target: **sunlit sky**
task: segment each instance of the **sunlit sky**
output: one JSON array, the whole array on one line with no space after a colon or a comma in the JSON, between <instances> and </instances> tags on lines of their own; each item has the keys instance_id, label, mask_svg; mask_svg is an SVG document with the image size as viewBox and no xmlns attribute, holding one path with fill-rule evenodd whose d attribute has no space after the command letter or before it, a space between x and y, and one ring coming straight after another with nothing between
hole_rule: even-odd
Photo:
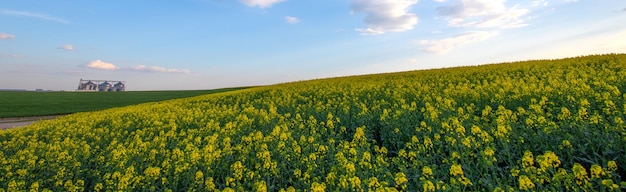
<instances>
[{"instance_id":1,"label":"sunlit sky","mask_svg":"<svg viewBox=\"0 0 626 192\"><path fill-rule=\"evenodd\" d=\"M237 86L264 85L319 78L471 65L534 59L550 59L602 53L626 53L626 1L618 0L358 0L108 0L60 0L50 1L30 0L6 1L0 3L0 89L26 89L75 90L80 79L109 80L126 80L127 90L171 90L208 89Z\"/></svg>"}]
</instances>

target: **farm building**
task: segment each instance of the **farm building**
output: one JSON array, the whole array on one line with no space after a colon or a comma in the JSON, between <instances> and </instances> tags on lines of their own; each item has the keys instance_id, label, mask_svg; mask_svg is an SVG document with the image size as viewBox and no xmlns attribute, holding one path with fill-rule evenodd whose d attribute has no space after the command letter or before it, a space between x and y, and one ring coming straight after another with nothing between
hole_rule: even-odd
<instances>
[{"instance_id":1,"label":"farm building","mask_svg":"<svg viewBox=\"0 0 626 192\"><path fill-rule=\"evenodd\" d=\"M110 83L107 81L106 81L102 83L98 86L98 90L102 92L105 91L110 91L111 86L112 87L111 83Z\"/></svg>"},{"instance_id":2,"label":"farm building","mask_svg":"<svg viewBox=\"0 0 626 192\"><path fill-rule=\"evenodd\" d=\"M97 84L92 82L93 81L89 81L85 83L83 83L81 82L78 88L78 90L87 91L96 91L97 89Z\"/></svg>"},{"instance_id":3,"label":"farm building","mask_svg":"<svg viewBox=\"0 0 626 192\"><path fill-rule=\"evenodd\" d=\"M119 82L115 84L114 83L113 90L114 91L125 91L125 87L124 83L120 82Z\"/></svg>"},{"instance_id":4,"label":"farm building","mask_svg":"<svg viewBox=\"0 0 626 192\"><path fill-rule=\"evenodd\" d=\"M78 85L77 91L91 91L96 92L94 91L107 92L118 92L125 91L125 82L123 81L101 80L85 80L81 79L79 82L79 87Z\"/></svg>"}]
</instances>

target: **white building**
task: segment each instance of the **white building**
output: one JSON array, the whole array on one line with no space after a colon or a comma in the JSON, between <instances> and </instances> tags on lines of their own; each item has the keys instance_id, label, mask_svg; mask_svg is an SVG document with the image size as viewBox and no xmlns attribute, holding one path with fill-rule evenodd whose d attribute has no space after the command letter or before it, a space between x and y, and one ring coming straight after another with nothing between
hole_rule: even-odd
<instances>
[{"instance_id":1,"label":"white building","mask_svg":"<svg viewBox=\"0 0 626 192\"><path fill-rule=\"evenodd\" d=\"M112 91L118 92L125 91L125 82L123 81L101 80L86 80L80 79L79 84L77 91L90 91L94 92L98 91L105 92L105 91L110 92L114 92Z\"/></svg>"}]
</instances>

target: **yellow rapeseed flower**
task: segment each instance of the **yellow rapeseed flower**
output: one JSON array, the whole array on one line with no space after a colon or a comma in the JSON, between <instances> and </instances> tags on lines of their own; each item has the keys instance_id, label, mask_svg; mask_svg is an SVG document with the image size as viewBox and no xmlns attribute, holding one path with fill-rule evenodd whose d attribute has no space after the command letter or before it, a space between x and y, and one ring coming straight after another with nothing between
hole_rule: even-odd
<instances>
[{"instance_id":1,"label":"yellow rapeseed flower","mask_svg":"<svg viewBox=\"0 0 626 192\"><path fill-rule=\"evenodd\" d=\"M35 192L39 190L39 186L40 187L38 182L33 182L30 187L30 188L29 192ZM2 190L4 190L3 188Z\"/></svg>"},{"instance_id":2,"label":"yellow rapeseed flower","mask_svg":"<svg viewBox=\"0 0 626 192\"><path fill-rule=\"evenodd\" d=\"M159 177L160 175L161 169L158 167L149 167L144 170L144 175L149 178L155 179Z\"/></svg>"},{"instance_id":3,"label":"yellow rapeseed flower","mask_svg":"<svg viewBox=\"0 0 626 192\"><path fill-rule=\"evenodd\" d=\"M429 150L433 149L433 144L432 140L428 137L424 137L424 147Z\"/></svg>"},{"instance_id":4,"label":"yellow rapeseed flower","mask_svg":"<svg viewBox=\"0 0 626 192\"><path fill-rule=\"evenodd\" d=\"M398 157L407 158L408 158L406 150L402 149L400 151L399 149L398 156Z\"/></svg>"},{"instance_id":5,"label":"yellow rapeseed flower","mask_svg":"<svg viewBox=\"0 0 626 192\"><path fill-rule=\"evenodd\" d=\"M204 183L204 175L202 171L197 171L195 175L195 181L200 183Z\"/></svg>"},{"instance_id":6,"label":"yellow rapeseed flower","mask_svg":"<svg viewBox=\"0 0 626 192\"><path fill-rule=\"evenodd\" d=\"M466 138L463 138L461 142L465 147L470 148L471 148L471 139L468 137L464 137Z\"/></svg>"},{"instance_id":7,"label":"yellow rapeseed flower","mask_svg":"<svg viewBox=\"0 0 626 192\"><path fill-rule=\"evenodd\" d=\"M497 138L501 138L505 137L508 133L508 130L506 126L502 125L497 125L496 128L496 132L494 134Z\"/></svg>"},{"instance_id":8,"label":"yellow rapeseed flower","mask_svg":"<svg viewBox=\"0 0 626 192\"><path fill-rule=\"evenodd\" d=\"M462 136L464 136L466 132L465 127L461 126L457 127L455 130L457 133L458 134Z\"/></svg>"},{"instance_id":9,"label":"yellow rapeseed flower","mask_svg":"<svg viewBox=\"0 0 626 192\"><path fill-rule=\"evenodd\" d=\"M349 181L350 183L352 188L355 189L360 189L361 187L361 181L359 177L355 176L349 179Z\"/></svg>"},{"instance_id":10,"label":"yellow rapeseed flower","mask_svg":"<svg viewBox=\"0 0 626 192\"><path fill-rule=\"evenodd\" d=\"M563 140L561 144L560 146L559 144L559 149L563 149L570 148L572 147L570 142L567 140Z\"/></svg>"},{"instance_id":11,"label":"yellow rapeseed flower","mask_svg":"<svg viewBox=\"0 0 626 192\"><path fill-rule=\"evenodd\" d=\"M596 178L600 178L606 174L604 172L601 166L593 164L590 169L591 174L591 178L593 179Z\"/></svg>"},{"instance_id":12,"label":"yellow rapeseed flower","mask_svg":"<svg viewBox=\"0 0 626 192\"><path fill-rule=\"evenodd\" d=\"M423 183L423 191L428 192L434 192L435 190L435 185L430 181L425 181L427 182Z\"/></svg>"},{"instance_id":13,"label":"yellow rapeseed flower","mask_svg":"<svg viewBox=\"0 0 626 192\"><path fill-rule=\"evenodd\" d=\"M379 183L377 178L376 177L372 177L368 179L368 191L372 191L380 187L380 183Z\"/></svg>"},{"instance_id":14,"label":"yellow rapeseed flower","mask_svg":"<svg viewBox=\"0 0 626 192\"><path fill-rule=\"evenodd\" d=\"M295 178L300 178L301 176L301 170L299 169L295 169L293 172Z\"/></svg>"},{"instance_id":15,"label":"yellow rapeseed flower","mask_svg":"<svg viewBox=\"0 0 626 192\"><path fill-rule=\"evenodd\" d=\"M559 166L561 162L554 152L550 151L546 151L543 155L540 155L536 158L538 165L539 163L540 171L545 172L547 171L547 169L560 167Z\"/></svg>"},{"instance_id":16,"label":"yellow rapeseed flower","mask_svg":"<svg viewBox=\"0 0 626 192\"><path fill-rule=\"evenodd\" d=\"M580 179L582 179L587 178L587 174L586 170L581 164L577 163L575 163L572 170L574 170L573 171L575 178Z\"/></svg>"},{"instance_id":17,"label":"yellow rapeseed flower","mask_svg":"<svg viewBox=\"0 0 626 192\"><path fill-rule=\"evenodd\" d=\"M610 179L606 179L601 181L602 185L603 185L611 190L617 190L619 189L619 185L618 185L613 182L614 181Z\"/></svg>"},{"instance_id":18,"label":"yellow rapeseed flower","mask_svg":"<svg viewBox=\"0 0 626 192\"><path fill-rule=\"evenodd\" d=\"M432 177L433 176L433 172L431 168L428 166L426 166L422 168L422 177L426 178L427 179Z\"/></svg>"},{"instance_id":19,"label":"yellow rapeseed flower","mask_svg":"<svg viewBox=\"0 0 626 192\"><path fill-rule=\"evenodd\" d=\"M449 171L450 175L455 176L463 176L464 174L462 168L462 166L457 164L453 164L455 165L452 165Z\"/></svg>"},{"instance_id":20,"label":"yellow rapeseed flower","mask_svg":"<svg viewBox=\"0 0 626 192\"><path fill-rule=\"evenodd\" d=\"M518 180L519 184L519 189L522 190L529 190L534 188L535 186L535 185L527 176L523 175L521 176L520 176Z\"/></svg>"},{"instance_id":21,"label":"yellow rapeseed flower","mask_svg":"<svg viewBox=\"0 0 626 192\"><path fill-rule=\"evenodd\" d=\"M354 173L356 169L355 170L355 166L354 164L350 162L351 163L349 163L345 165L346 171L348 173Z\"/></svg>"},{"instance_id":22,"label":"yellow rapeseed flower","mask_svg":"<svg viewBox=\"0 0 626 192\"><path fill-rule=\"evenodd\" d=\"M484 151L483 149L483 154L488 157L490 157L494 156L495 152L491 147L487 147Z\"/></svg>"},{"instance_id":23,"label":"yellow rapeseed flower","mask_svg":"<svg viewBox=\"0 0 626 192\"><path fill-rule=\"evenodd\" d=\"M311 191L314 192L324 192L326 187L327 186L323 183L321 183L313 182L311 186Z\"/></svg>"},{"instance_id":24,"label":"yellow rapeseed flower","mask_svg":"<svg viewBox=\"0 0 626 192\"><path fill-rule=\"evenodd\" d=\"M235 163L231 165L231 170L233 171L233 175L235 179L239 179L238 180L243 178L244 167L242 163L240 161L236 161Z\"/></svg>"},{"instance_id":25,"label":"yellow rapeseed flower","mask_svg":"<svg viewBox=\"0 0 626 192\"><path fill-rule=\"evenodd\" d=\"M402 188L404 188L403 184L409 181L407 180L409 179L407 179L405 174L402 172L398 172L400 173L396 173L394 178L395 184L396 182L396 187L398 187L403 186Z\"/></svg>"},{"instance_id":26,"label":"yellow rapeseed flower","mask_svg":"<svg viewBox=\"0 0 626 192\"><path fill-rule=\"evenodd\" d=\"M454 159L461 159L461 158L460 154L456 151L454 151L453 153L452 151L451 158Z\"/></svg>"},{"instance_id":27,"label":"yellow rapeseed flower","mask_svg":"<svg viewBox=\"0 0 626 192\"><path fill-rule=\"evenodd\" d=\"M522 159L522 165L523 169L527 172L529 171L529 169L534 167L534 160L532 152L528 151L525 151L523 156Z\"/></svg>"},{"instance_id":28,"label":"yellow rapeseed flower","mask_svg":"<svg viewBox=\"0 0 626 192\"><path fill-rule=\"evenodd\" d=\"M514 178L515 177L519 176L520 170L518 169L513 169L511 170L511 174Z\"/></svg>"},{"instance_id":29,"label":"yellow rapeseed flower","mask_svg":"<svg viewBox=\"0 0 626 192\"><path fill-rule=\"evenodd\" d=\"M256 182L254 183L255 191L258 192L266 192L267 190L266 182L264 181L258 181L260 182Z\"/></svg>"},{"instance_id":30,"label":"yellow rapeseed flower","mask_svg":"<svg viewBox=\"0 0 626 192\"><path fill-rule=\"evenodd\" d=\"M588 178L586 170L583 166L578 163L575 163L572 169L574 176L578 185L583 185L587 184L588 180Z\"/></svg>"},{"instance_id":31,"label":"yellow rapeseed flower","mask_svg":"<svg viewBox=\"0 0 626 192\"><path fill-rule=\"evenodd\" d=\"M215 186L216 187L213 181L213 179L214 178L210 177L206 179L205 182L206 190L207 188L210 192L211 191L215 190Z\"/></svg>"},{"instance_id":32,"label":"yellow rapeseed flower","mask_svg":"<svg viewBox=\"0 0 626 192\"><path fill-rule=\"evenodd\" d=\"M369 152L365 151L364 153L363 151L362 157L362 161L366 162L370 162L371 160L371 154Z\"/></svg>"},{"instance_id":33,"label":"yellow rapeseed flower","mask_svg":"<svg viewBox=\"0 0 626 192\"><path fill-rule=\"evenodd\" d=\"M481 128L479 126L473 125L471 128L471 133L475 135L476 135L482 132Z\"/></svg>"},{"instance_id":34,"label":"yellow rapeseed flower","mask_svg":"<svg viewBox=\"0 0 626 192\"><path fill-rule=\"evenodd\" d=\"M97 191L98 192L103 190L103 184L101 183L97 183L94 187L94 191Z\"/></svg>"},{"instance_id":35,"label":"yellow rapeseed flower","mask_svg":"<svg viewBox=\"0 0 626 192\"><path fill-rule=\"evenodd\" d=\"M607 169L610 171L616 171L617 169L617 163L615 161L611 160L612 161L608 161L607 165Z\"/></svg>"}]
</instances>

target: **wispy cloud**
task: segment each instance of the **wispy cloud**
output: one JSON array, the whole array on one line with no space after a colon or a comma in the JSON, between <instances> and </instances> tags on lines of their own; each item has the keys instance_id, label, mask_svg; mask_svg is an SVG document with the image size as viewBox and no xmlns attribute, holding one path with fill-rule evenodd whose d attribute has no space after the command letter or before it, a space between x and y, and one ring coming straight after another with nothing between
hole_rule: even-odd
<instances>
[{"instance_id":1,"label":"wispy cloud","mask_svg":"<svg viewBox=\"0 0 626 192\"><path fill-rule=\"evenodd\" d=\"M457 47L463 46L468 44L487 40L500 33L501 30L518 28L527 26L526 20L531 17L525 17L529 12L529 10L518 5L507 5L506 0L456 0L444 6L437 8L437 13L447 21L448 26L461 28L467 31L443 39L435 40L422 40L420 44L426 46L420 49L422 52L437 53L445 53ZM528 6L531 7L544 7L548 5L548 0L532 0Z\"/></svg>"},{"instance_id":2,"label":"wispy cloud","mask_svg":"<svg viewBox=\"0 0 626 192\"><path fill-rule=\"evenodd\" d=\"M270 7L275 4L278 3L285 1L287 0L240 0L242 3L248 6L253 7L266 8Z\"/></svg>"},{"instance_id":3,"label":"wispy cloud","mask_svg":"<svg viewBox=\"0 0 626 192\"><path fill-rule=\"evenodd\" d=\"M57 22L59 23L66 24L71 23L67 20L51 16L44 14L28 12L23 11L7 10L0 10L0 13L7 15L20 16L35 18L40 19Z\"/></svg>"},{"instance_id":4,"label":"wispy cloud","mask_svg":"<svg viewBox=\"0 0 626 192\"><path fill-rule=\"evenodd\" d=\"M99 60L94 60L80 66L83 67L93 69L103 70L107 70L111 71L116 70L125 70L129 71L146 72L169 73L183 73L187 74L192 72L191 71L184 69L176 69L153 66L138 65L129 67L119 67L111 63L106 62Z\"/></svg>"},{"instance_id":5,"label":"wispy cloud","mask_svg":"<svg viewBox=\"0 0 626 192\"><path fill-rule=\"evenodd\" d=\"M527 25L524 20L523 16L527 14L529 11L518 6L507 7L504 0L461 0L454 4L437 8L439 15L444 16L448 21L448 26L461 27L488 28L501 28L505 29L522 27Z\"/></svg>"},{"instance_id":6,"label":"wispy cloud","mask_svg":"<svg viewBox=\"0 0 626 192\"><path fill-rule=\"evenodd\" d=\"M134 66L127 68L126 69L134 71L148 72L152 72L171 73L183 73L187 74L191 72L190 71L185 69L173 69L160 67L154 66L153 66L138 65Z\"/></svg>"},{"instance_id":7,"label":"wispy cloud","mask_svg":"<svg viewBox=\"0 0 626 192\"><path fill-rule=\"evenodd\" d=\"M439 40L424 40L420 42L420 44L427 46L419 50L431 53L445 53L457 47L472 43L486 40L497 35L499 33L496 31L491 32L487 31L469 31L471 32L466 32L459 35Z\"/></svg>"},{"instance_id":8,"label":"wispy cloud","mask_svg":"<svg viewBox=\"0 0 626 192\"><path fill-rule=\"evenodd\" d=\"M285 19L286 22L291 24L295 24L300 22L300 19L296 17L288 16L286 16Z\"/></svg>"},{"instance_id":9,"label":"wispy cloud","mask_svg":"<svg viewBox=\"0 0 626 192\"><path fill-rule=\"evenodd\" d=\"M10 54L0 53L0 57L5 58L24 58L24 56L22 55L14 54Z\"/></svg>"},{"instance_id":10,"label":"wispy cloud","mask_svg":"<svg viewBox=\"0 0 626 192\"><path fill-rule=\"evenodd\" d=\"M548 5L548 1L544 0L533 0L531 3L533 7L544 6L544 7Z\"/></svg>"},{"instance_id":11,"label":"wispy cloud","mask_svg":"<svg viewBox=\"0 0 626 192\"><path fill-rule=\"evenodd\" d=\"M70 51L74 50L74 47L73 46L68 44L69 45L63 45L56 48L59 49Z\"/></svg>"},{"instance_id":12,"label":"wispy cloud","mask_svg":"<svg viewBox=\"0 0 626 192\"><path fill-rule=\"evenodd\" d=\"M351 0L352 11L356 13L363 13L366 15L364 21L367 26L366 28L356 28L355 30L365 35L376 35L383 34L386 32L400 32L410 30L418 23L418 15L409 12L410 8L417 3L417 0Z\"/></svg>"},{"instance_id":13,"label":"wispy cloud","mask_svg":"<svg viewBox=\"0 0 626 192\"><path fill-rule=\"evenodd\" d=\"M15 36L11 34L1 33L0 34L0 39L11 39L15 38Z\"/></svg>"}]
</instances>

